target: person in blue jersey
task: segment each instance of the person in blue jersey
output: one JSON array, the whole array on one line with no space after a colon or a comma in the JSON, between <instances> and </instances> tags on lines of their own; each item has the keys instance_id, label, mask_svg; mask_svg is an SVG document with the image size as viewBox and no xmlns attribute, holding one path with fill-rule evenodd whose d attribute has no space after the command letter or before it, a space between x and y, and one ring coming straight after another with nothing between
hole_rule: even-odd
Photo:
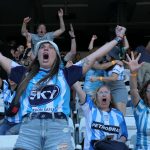
<instances>
[{"instance_id":1,"label":"person in blue jersey","mask_svg":"<svg viewBox=\"0 0 150 150\"><path fill-rule=\"evenodd\" d=\"M2 101L3 99L4 105L4 110L6 111L9 107L10 104L15 96L17 87L17 83L16 83L11 80L11 76L10 75L8 81L0 79L1 96ZM0 125L0 135L14 135L19 134L19 132L21 121L21 117L18 112L18 114L12 117L8 117L5 115L4 118L3 122ZM4 115L5 113L4 111Z\"/></svg>"},{"instance_id":2,"label":"person in blue jersey","mask_svg":"<svg viewBox=\"0 0 150 150\"><path fill-rule=\"evenodd\" d=\"M89 137L90 144L90 148L88 149L93 150L93 149L98 150L103 150L105 149L114 150L125 149L123 148L128 149L124 143L126 142L128 134L127 133L127 129L125 121L122 113L118 110L112 107L112 102L110 89L106 85L102 85L97 91L95 100L93 101L90 96L85 93L82 89L78 82L76 82L73 86L75 89L79 97L81 106L86 120L86 124L90 129L87 137ZM111 143L109 143L109 140L113 141L117 141L115 147L112 147ZM105 145L101 145L101 141L107 139L105 147L102 147ZM117 148L118 144L122 147Z\"/></svg>"},{"instance_id":3,"label":"person in blue jersey","mask_svg":"<svg viewBox=\"0 0 150 150\"><path fill-rule=\"evenodd\" d=\"M86 94L90 95L93 100L99 87L104 84L104 82L99 80L95 82L93 82L89 79L91 79L91 76L105 76L106 74L105 68L106 69L114 65L115 64L121 64L122 62L118 60L114 60L110 62L103 63L102 59L99 59L101 60L95 62L91 68L92 69L89 69L85 75L85 79L83 87L83 91L84 90ZM92 53L95 49L96 51L96 47L94 47L94 43L97 38L99 38L95 35L92 35L92 37L89 44L88 48L90 53ZM87 139L88 134L86 134L87 133L89 129L88 130L88 126L86 126L86 131L84 140L84 150L89 149L89 144L88 137Z\"/></svg>"},{"instance_id":4,"label":"person in blue jersey","mask_svg":"<svg viewBox=\"0 0 150 150\"><path fill-rule=\"evenodd\" d=\"M14 149L18 149L29 150L33 149L40 150L42 149L53 150L59 149L68 150L66 149L73 150L73 148L71 140L71 136L67 120L70 112L69 101L70 103L70 87L77 81L88 71L96 60L105 55L117 44L121 41L126 29L123 27L117 25L116 30L120 32L115 39L109 42L101 47L96 51L90 55L82 59L82 66L74 65L68 68L61 69L60 66L61 60L58 46L54 42L46 40L41 41L36 44L35 48L35 52L36 56L31 65L23 80L18 86L16 96L7 114L8 116L17 113L17 109L22 110L23 119L18 138ZM12 61L0 54L0 63L3 68L14 77L13 82L19 78L24 75L25 67L22 66L12 67L11 66Z\"/></svg>"},{"instance_id":5,"label":"person in blue jersey","mask_svg":"<svg viewBox=\"0 0 150 150\"><path fill-rule=\"evenodd\" d=\"M95 62L92 67L85 75L85 80L83 88L86 93L87 94L94 98L95 95L97 90L100 86L104 84L104 82L99 80L98 80L94 82L91 81L91 76L95 76L99 77L100 76L104 76L106 75L106 71L105 70L111 67L116 64L120 65L121 66L124 64L119 60L113 60L109 62L103 63L103 61L101 58L100 60ZM94 52L92 51L96 48L94 48L94 42L97 38L97 36L95 35L93 35L89 44L89 47L88 48L90 52Z\"/></svg>"},{"instance_id":6,"label":"person in blue jersey","mask_svg":"<svg viewBox=\"0 0 150 150\"><path fill-rule=\"evenodd\" d=\"M128 100L128 93L124 82L125 78L125 71L123 63L121 64L123 65L117 64L115 64L110 67L106 70L108 75L103 77L104 76L92 76L91 79L92 82L98 81L102 81L110 87L113 100L117 108L125 115L126 111L126 104ZM120 49L118 47L114 47L107 55L107 60L110 61L119 60L119 53Z\"/></svg>"},{"instance_id":7,"label":"person in blue jersey","mask_svg":"<svg viewBox=\"0 0 150 150\"><path fill-rule=\"evenodd\" d=\"M150 79L145 83L139 93L137 86L137 77L138 71L140 68L144 63L138 63L138 62L140 58L141 54L138 55L137 58L134 58L133 52L131 52L131 56L130 58L127 54L128 62L126 61L124 62L128 65L131 72L130 77L130 91L131 93L134 111L134 115L137 129L136 146L135 150L149 150L150 148Z\"/></svg>"}]
</instances>

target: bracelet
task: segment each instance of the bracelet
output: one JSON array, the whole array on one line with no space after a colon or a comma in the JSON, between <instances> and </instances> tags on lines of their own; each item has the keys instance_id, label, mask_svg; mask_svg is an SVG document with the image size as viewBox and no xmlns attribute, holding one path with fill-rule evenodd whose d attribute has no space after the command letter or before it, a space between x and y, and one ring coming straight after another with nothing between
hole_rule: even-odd
<instances>
[{"instance_id":1,"label":"bracelet","mask_svg":"<svg viewBox=\"0 0 150 150\"><path fill-rule=\"evenodd\" d=\"M130 76L135 77L137 77L137 73L131 73Z\"/></svg>"},{"instance_id":2,"label":"bracelet","mask_svg":"<svg viewBox=\"0 0 150 150\"><path fill-rule=\"evenodd\" d=\"M118 43L120 43L122 41L122 37L117 36L114 40Z\"/></svg>"},{"instance_id":3,"label":"bracelet","mask_svg":"<svg viewBox=\"0 0 150 150\"><path fill-rule=\"evenodd\" d=\"M115 65L116 63L116 61L114 60L110 62L113 64L111 65Z\"/></svg>"},{"instance_id":4,"label":"bracelet","mask_svg":"<svg viewBox=\"0 0 150 150\"><path fill-rule=\"evenodd\" d=\"M71 39L75 39L75 35L74 37L71 37Z\"/></svg>"},{"instance_id":5,"label":"bracelet","mask_svg":"<svg viewBox=\"0 0 150 150\"><path fill-rule=\"evenodd\" d=\"M102 76L98 78L100 79L98 80L103 81L103 77Z\"/></svg>"}]
</instances>

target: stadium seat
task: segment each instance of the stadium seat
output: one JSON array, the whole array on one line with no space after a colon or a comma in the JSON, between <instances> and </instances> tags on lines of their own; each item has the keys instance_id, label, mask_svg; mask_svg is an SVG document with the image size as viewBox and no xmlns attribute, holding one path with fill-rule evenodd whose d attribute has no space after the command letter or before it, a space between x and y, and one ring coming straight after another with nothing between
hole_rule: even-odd
<instances>
[{"instance_id":1,"label":"stadium seat","mask_svg":"<svg viewBox=\"0 0 150 150\"><path fill-rule=\"evenodd\" d=\"M79 128L79 143L83 143L82 142L85 136L86 128L85 121L85 117L82 117L80 121Z\"/></svg>"},{"instance_id":2,"label":"stadium seat","mask_svg":"<svg viewBox=\"0 0 150 150\"><path fill-rule=\"evenodd\" d=\"M0 97L0 113L4 113L4 104L2 99Z\"/></svg>"},{"instance_id":3,"label":"stadium seat","mask_svg":"<svg viewBox=\"0 0 150 150\"><path fill-rule=\"evenodd\" d=\"M72 136L74 137L74 126L73 121L69 116L68 122Z\"/></svg>"},{"instance_id":4,"label":"stadium seat","mask_svg":"<svg viewBox=\"0 0 150 150\"><path fill-rule=\"evenodd\" d=\"M13 148L15 144L18 137L18 135L0 135L0 150L13 150Z\"/></svg>"},{"instance_id":5,"label":"stadium seat","mask_svg":"<svg viewBox=\"0 0 150 150\"><path fill-rule=\"evenodd\" d=\"M126 107L126 115L124 116L129 117L130 116L131 117L135 116L133 114L133 108L131 107Z\"/></svg>"},{"instance_id":6,"label":"stadium seat","mask_svg":"<svg viewBox=\"0 0 150 150\"><path fill-rule=\"evenodd\" d=\"M128 145L130 149L134 149L135 148L136 140L136 134L137 130L136 127L135 120L134 116L125 116L126 126L127 124L128 136L128 140L126 144Z\"/></svg>"}]
</instances>

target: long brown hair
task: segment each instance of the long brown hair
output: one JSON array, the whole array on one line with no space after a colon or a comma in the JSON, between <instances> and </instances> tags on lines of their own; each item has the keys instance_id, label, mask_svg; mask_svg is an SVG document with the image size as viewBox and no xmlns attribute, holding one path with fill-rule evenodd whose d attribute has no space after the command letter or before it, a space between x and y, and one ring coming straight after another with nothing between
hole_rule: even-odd
<instances>
[{"instance_id":1,"label":"long brown hair","mask_svg":"<svg viewBox=\"0 0 150 150\"><path fill-rule=\"evenodd\" d=\"M38 73L40 66L38 59L38 57L36 57L31 64L28 71L28 74L27 74L19 85L17 89L16 94L14 101L15 104L18 104L19 100L20 97L25 90L30 80ZM60 58L56 52L57 56L56 54L56 59L55 59L50 71L46 76L39 81L38 81L37 85L41 85L39 84L46 81L46 80L50 80L52 77L58 73L60 62Z\"/></svg>"},{"instance_id":2,"label":"long brown hair","mask_svg":"<svg viewBox=\"0 0 150 150\"><path fill-rule=\"evenodd\" d=\"M148 97L147 99L146 92L147 88L150 83L150 80L148 80L143 86L141 89L139 95L140 93L140 96L143 100L146 105L149 106L148 101Z\"/></svg>"}]
</instances>

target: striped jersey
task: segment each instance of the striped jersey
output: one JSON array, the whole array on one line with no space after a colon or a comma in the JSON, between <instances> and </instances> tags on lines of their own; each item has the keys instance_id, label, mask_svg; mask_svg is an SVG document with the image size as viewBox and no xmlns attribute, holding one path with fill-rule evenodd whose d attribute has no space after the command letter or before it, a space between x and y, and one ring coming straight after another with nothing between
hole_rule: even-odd
<instances>
[{"instance_id":1,"label":"striped jersey","mask_svg":"<svg viewBox=\"0 0 150 150\"><path fill-rule=\"evenodd\" d=\"M126 139L128 135L127 133L127 129L125 121L122 113L118 110L113 108L108 112L100 110L93 102L89 95L87 95L86 98L86 103L81 106L83 110L87 125L88 126L90 127L90 131L91 132L87 133L87 139L88 137L89 141L94 140L101 140L105 138L107 137L105 136L112 136L113 138L111 139L116 140L117 140L122 136L126 137ZM92 148L93 147L89 148L92 149Z\"/></svg>"},{"instance_id":2,"label":"striped jersey","mask_svg":"<svg viewBox=\"0 0 150 150\"><path fill-rule=\"evenodd\" d=\"M103 82L99 80L94 82L90 81L91 76L96 76L96 77L100 76L104 76L105 75L105 71L103 70L91 69L86 73L85 78L85 80L84 84L83 89L86 93L86 94L90 95L94 95L97 91L98 88L102 85L103 85Z\"/></svg>"},{"instance_id":3,"label":"striped jersey","mask_svg":"<svg viewBox=\"0 0 150 150\"><path fill-rule=\"evenodd\" d=\"M59 69L58 74L54 76L51 80L48 80L44 83L43 83L39 86L36 85L37 82L48 74L50 70L40 68L39 72L30 80L25 91L23 93L20 99L22 114L23 115L33 112L62 112L68 116L70 113L70 105L69 107L70 99L70 86L80 79L82 75L82 67L72 65L71 67L63 69ZM17 77L22 76L22 74L17 73L17 71L14 72L17 74ZM11 73L14 73L12 67ZM23 66L19 66L22 67L23 69Z\"/></svg>"},{"instance_id":4,"label":"striped jersey","mask_svg":"<svg viewBox=\"0 0 150 150\"><path fill-rule=\"evenodd\" d=\"M12 91L9 84L6 80L3 80L3 86L1 95L1 99L3 99L4 103L5 110L7 110L9 108L10 104L15 96L16 95L16 91L14 91L16 90ZM9 122L18 123L20 122L22 118L21 111L17 111L19 112L15 115L16 116L10 117L5 116L5 120L6 118Z\"/></svg>"},{"instance_id":5,"label":"striped jersey","mask_svg":"<svg viewBox=\"0 0 150 150\"><path fill-rule=\"evenodd\" d=\"M118 74L118 79L116 80L124 80L125 78L125 72L124 67L117 64L113 67L113 69L109 71L108 72L108 76L109 76L113 75L111 74L114 73Z\"/></svg>"},{"instance_id":6,"label":"striped jersey","mask_svg":"<svg viewBox=\"0 0 150 150\"><path fill-rule=\"evenodd\" d=\"M134 115L136 123L137 131L137 137L136 146L136 150L150 150L150 108L145 105L143 100L141 98L138 104L134 109Z\"/></svg>"}]
</instances>

